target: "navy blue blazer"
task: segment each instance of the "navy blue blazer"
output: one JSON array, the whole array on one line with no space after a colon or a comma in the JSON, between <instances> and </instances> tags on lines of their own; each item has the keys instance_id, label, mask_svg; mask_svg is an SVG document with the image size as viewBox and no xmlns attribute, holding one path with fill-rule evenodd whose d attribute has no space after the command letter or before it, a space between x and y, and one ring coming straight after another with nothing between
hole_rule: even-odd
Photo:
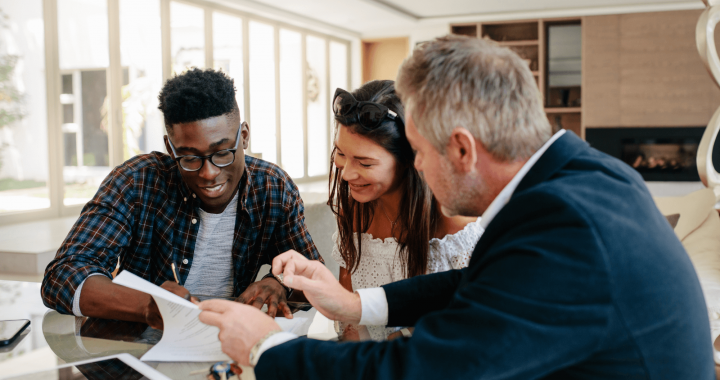
<instances>
[{"instance_id":1,"label":"navy blue blazer","mask_svg":"<svg viewBox=\"0 0 720 380\"><path fill-rule=\"evenodd\" d=\"M408 279L384 286L389 306L389 326L415 326L413 338L382 342L338 343L300 338L266 350L255 369L257 379L545 379L567 378L588 379L715 379L708 317L700 285L690 260L665 218L660 214L640 176L627 165L592 148L570 132L555 141L522 180L508 203L488 226L477 245L467 268Z\"/></svg>"}]
</instances>

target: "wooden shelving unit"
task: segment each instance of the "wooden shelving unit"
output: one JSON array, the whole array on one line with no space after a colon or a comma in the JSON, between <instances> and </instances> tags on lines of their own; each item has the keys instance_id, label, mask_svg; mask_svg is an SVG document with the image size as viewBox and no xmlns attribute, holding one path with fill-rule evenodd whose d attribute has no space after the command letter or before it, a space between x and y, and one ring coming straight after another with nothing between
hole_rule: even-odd
<instances>
[{"instance_id":1,"label":"wooden shelving unit","mask_svg":"<svg viewBox=\"0 0 720 380\"><path fill-rule=\"evenodd\" d=\"M546 107L545 110L546 113L554 113L552 114L561 113L581 113L582 111L582 107Z\"/></svg>"},{"instance_id":2,"label":"wooden shelving unit","mask_svg":"<svg viewBox=\"0 0 720 380\"><path fill-rule=\"evenodd\" d=\"M558 100L556 92L548 93L548 46L547 35L548 27L553 25L580 24L580 19L538 19L515 21L451 24L449 29L452 34L463 35L478 38L486 38L497 41L499 45L511 49L527 62L537 82L539 90L543 96L546 114L554 130L561 128L571 130L584 139L584 131L582 125L582 106L557 107ZM579 101L579 88L567 90L570 97Z\"/></svg>"},{"instance_id":3,"label":"wooden shelving unit","mask_svg":"<svg viewBox=\"0 0 720 380\"><path fill-rule=\"evenodd\" d=\"M513 46L535 46L539 45L539 41L537 40L523 40L519 41L503 41L499 42L499 45L508 47Z\"/></svg>"}]
</instances>

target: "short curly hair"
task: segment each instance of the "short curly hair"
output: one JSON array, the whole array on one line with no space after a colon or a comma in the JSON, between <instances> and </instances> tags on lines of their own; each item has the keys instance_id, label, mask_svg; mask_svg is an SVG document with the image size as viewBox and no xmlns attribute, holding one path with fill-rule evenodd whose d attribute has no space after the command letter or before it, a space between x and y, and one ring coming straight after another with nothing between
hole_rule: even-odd
<instances>
[{"instance_id":1,"label":"short curly hair","mask_svg":"<svg viewBox=\"0 0 720 380\"><path fill-rule=\"evenodd\" d=\"M173 124L191 122L210 118L222 115L227 115L234 118L239 122L239 110L235 96L236 91L234 80L221 71L206 69L193 68L168 80L163 87L159 95L159 108L163 113L166 128L170 131Z\"/></svg>"}]
</instances>

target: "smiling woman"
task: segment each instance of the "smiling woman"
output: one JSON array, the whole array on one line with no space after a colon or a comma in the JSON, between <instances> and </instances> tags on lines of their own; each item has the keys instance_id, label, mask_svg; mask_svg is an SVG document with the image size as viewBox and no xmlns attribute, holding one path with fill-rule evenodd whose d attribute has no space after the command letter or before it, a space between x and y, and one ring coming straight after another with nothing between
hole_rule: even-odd
<instances>
[{"instance_id":1,"label":"smiling woman","mask_svg":"<svg viewBox=\"0 0 720 380\"><path fill-rule=\"evenodd\" d=\"M337 125L332 156L334 171L331 175L331 192L329 202L337 219L338 231L334 237L336 243L332 255L340 265L340 281L347 290L353 290L380 286L409 277L464 267L482 231L477 218L448 218L440 213L438 205L429 189L413 165L415 156L405 135L403 106L395 93L393 81L371 81L352 93L337 88L332 104ZM381 340L392 336L398 329L387 329L382 326L343 326L343 339L366 339Z\"/></svg>"}]
</instances>

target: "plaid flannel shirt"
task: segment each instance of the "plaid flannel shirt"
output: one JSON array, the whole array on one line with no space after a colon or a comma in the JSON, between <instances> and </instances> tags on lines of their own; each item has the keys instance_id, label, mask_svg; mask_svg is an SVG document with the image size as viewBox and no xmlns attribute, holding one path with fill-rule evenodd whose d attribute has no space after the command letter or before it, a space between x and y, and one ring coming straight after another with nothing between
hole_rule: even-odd
<instances>
[{"instance_id":1,"label":"plaid flannel shirt","mask_svg":"<svg viewBox=\"0 0 720 380\"><path fill-rule=\"evenodd\" d=\"M177 164L170 156L157 152L134 157L113 170L103 182L94 197L85 205L80 216L53 259L46 268L41 290L44 305L61 313L72 314L75 290L90 274L99 273L111 278L119 258L120 270L127 270L157 285L174 280L171 263L176 265L180 282L184 283L190 270L197 235L200 203L181 178ZM322 260L305 226L303 203L296 186L284 171L273 164L245 155L246 171L240 183L241 191L237 213L232 252L234 271L233 295L238 296L251 284L262 264L270 264L275 256L292 248L310 259Z\"/></svg>"}]
</instances>

